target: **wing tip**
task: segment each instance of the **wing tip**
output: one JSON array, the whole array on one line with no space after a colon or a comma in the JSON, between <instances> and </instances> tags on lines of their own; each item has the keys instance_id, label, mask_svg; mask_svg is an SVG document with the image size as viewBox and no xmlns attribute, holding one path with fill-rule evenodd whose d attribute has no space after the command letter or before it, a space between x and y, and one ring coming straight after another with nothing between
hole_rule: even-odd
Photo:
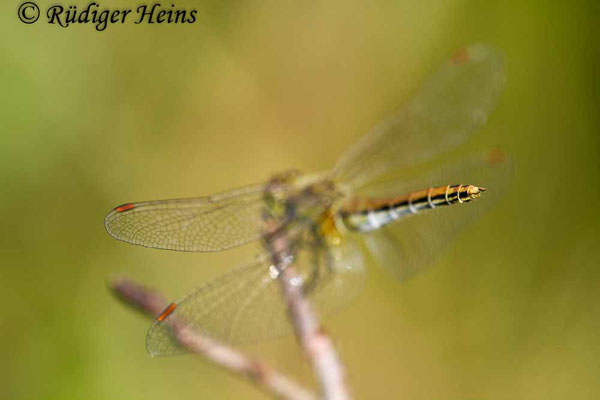
<instances>
[{"instance_id":1,"label":"wing tip","mask_svg":"<svg viewBox=\"0 0 600 400\"><path fill-rule=\"evenodd\" d=\"M508 154L505 150L499 147L492 147L487 149L484 155L486 163L491 166L501 165L506 162L508 158Z\"/></svg>"},{"instance_id":2,"label":"wing tip","mask_svg":"<svg viewBox=\"0 0 600 400\"><path fill-rule=\"evenodd\" d=\"M150 357L155 358L184 354L188 352L178 341L178 339L174 337L171 326L158 318L165 313L170 315L169 308L176 303L171 303L153 322L148 330L146 335L145 346L146 351Z\"/></svg>"},{"instance_id":3,"label":"wing tip","mask_svg":"<svg viewBox=\"0 0 600 400\"><path fill-rule=\"evenodd\" d=\"M163 324L159 320L155 318L148 330L146 334L145 344L145 348L148 354L153 358L159 357L164 355L164 352L161 352L154 344L153 337L157 334L156 330L161 328Z\"/></svg>"},{"instance_id":4,"label":"wing tip","mask_svg":"<svg viewBox=\"0 0 600 400\"><path fill-rule=\"evenodd\" d=\"M487 44L479 43L475 43L460 48L453 53L449 60L450 65L458 66L467 65L473 63L487 63L495 67L499 71L503 71L504 67L504 60L503 53L495 47Z\"/></svg>"},{"instance_id":5,"label":"wing tip","mask_svg":"<svg viewBox=\"0 0 600 400\"><path fill-rule=\"evenodd\" d=\"M142 243L137 243L133 240L126 237L121 233L119 233L119 224L120 216L129 214L128 212L137 208L141 203L125 203L113 208L105 217L104 220L104 225L105 229L109 235L115 239L133 244L140 244Z\"/></svg>"},{"instance_id":6,"label":"wing tip","mask_svg":"<svg viewBox=\"0 0 600 400\"><path fill-rule=\"evenodd\" d=\"M114 217L117 214L116 209L113 209L105 216L104 221L104 227L107 233L112 237L118 240L121 240L113 229Z\"/></svg>"},{"instance_id":7,"label":"wing tip","mask_svg":"<svg viewBox=\"0 0 600 400\"><path fill-rule=\"evenodd\" d=\"M124 203L114 208L109 211L109 212L105 217L105 225L116 215L118 215L126 212L132 210L137 207L137 205L133 203Z\"/></svg>"}]
</instances>

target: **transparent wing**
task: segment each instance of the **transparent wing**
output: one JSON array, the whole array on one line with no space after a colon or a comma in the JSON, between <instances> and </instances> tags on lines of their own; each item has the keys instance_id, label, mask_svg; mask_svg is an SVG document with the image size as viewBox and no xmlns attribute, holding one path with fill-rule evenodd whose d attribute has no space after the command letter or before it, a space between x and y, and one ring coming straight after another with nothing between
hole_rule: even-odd
<instances>
[{"instance_id":1,"label":"transparent wing","mask_svg":"<svg viewBox=\"0 0 600 400\"><path fill-rule=\"evenodd\" d=\"M474 154L452 165L446 165L413 183L387 183L371 189L377 194L394 193L408 193L415 190L450 184L472 184L485 187L487 189L480 199L465 204L461 204L424 211L416 215L407 217L364 236L364 241L376 263L389 270L400 279L408 277L433 264L460 231L466 227L483 213L491 208L507 191L512 175L512 162L500 150L495 149ZM481 227L482 231L472 233L485 236L485 227ZM491 231L494 227L488 227Z\"/></svg>"},{"instance_id":2,"label":"transparent wing","mask_svg":"<svg viewBox=\"0 0 600 400\"><path fill-rule=\"evenodd\" d=\"M461 143L474 131L484 125L502 89L504 80L502 55L492 48L482 45L473 45L459 51L432 76L426 82L414 98L400 110L383 121L361 140L338 162L333 172L334 177L356 188L391 171L426 160Z\"/></svg>"},{"instance_id":3,"label":"transparent wing","mask_svg":"<svg viewBox=\"0 0 600 400\"><path fill-rule=\"evenodd\" d=\"M255 185L207 197L128 203L115 208L105 217L105 227L109 234L119 240L147 247L182 251L199 252L217 251L237 246L259 238L264 204L262 200L264 185Z\"/></svg>"},{"instance_id":4,"label":"transparent wing","mask_svg":"<svg viewBox=\"0 0 600 400\"><path fill-rule=\"evenodd\" d=\"M165 356L186 352L173 340L171 322L182 323L196 331L225 343L234 344L250 343L280 336L292 332L288 318L286 306L280 292L280 285L277 281L277 270L271 266L268 255L263 255L253 263L237 269L207 284L192 292L178 303L174 311L161 321L154 321L148 332L146 342L148 352L153 356ZM294 264L305 286L305 291L319 314L330 314L349 302L361 290L363 279L363 266L361 254L357 247L349 243L344 246L338 246L315 253L308 249L300 253Z\"/></svg>"}]
</instances>

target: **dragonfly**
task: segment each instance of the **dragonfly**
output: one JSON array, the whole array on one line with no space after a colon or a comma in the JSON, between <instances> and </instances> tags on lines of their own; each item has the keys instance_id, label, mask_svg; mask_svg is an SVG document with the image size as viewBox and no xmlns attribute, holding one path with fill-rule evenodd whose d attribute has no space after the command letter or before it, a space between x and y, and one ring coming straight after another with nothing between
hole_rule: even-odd
<instances>
[{"instance_id":1,"label":"dragonfly","mask_svg":"<svg viewBox=\"0 0 600 400\"><path fill-rule=\"evenodd\" d=\"M197 331L229 344L243 344L280 336L292 330L277 282L279 271L270 254L268 243L274 235L285 234L289 254L297 271L296 281L321 315L336 312L359 293L365 278L365 264L369 261L385 268L402 280L430 266L458 233L493 203L503 191L507 174L507 159L499 149L484 149L440 164L437 160L449 154L485 124L501 93L504 82L503 58L500 52L487 45L475 44L459 50L428 78L418 92L404 106L377 125L345 154L329 172L304 174L294 170L278 173L265 182L205 197L127 203L114 208L105 218L106 231L116 239L141 246L187 252L216 252L257 241L264 243L263 250L255 259L196 289L179 301L171 304L151 325L146 338L147 351L154 357L182 353L169 326L169 319L176 318Z\"/></svg>"}]
</instances>

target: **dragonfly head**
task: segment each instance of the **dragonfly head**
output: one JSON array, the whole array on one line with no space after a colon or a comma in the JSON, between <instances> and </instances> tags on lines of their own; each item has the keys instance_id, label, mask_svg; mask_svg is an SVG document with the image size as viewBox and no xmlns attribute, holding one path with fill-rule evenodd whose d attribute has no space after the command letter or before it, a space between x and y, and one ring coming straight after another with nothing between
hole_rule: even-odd
<instances>
[{"instance_id":1,"label":"dragonfly head","mask_svg":"<svg viewBox=\"0 0 600 400\"><path fill-rule=\"evenodd\" d=\"M264 199L269 212L273 217L280 218L286 215L287 201L294 190L294 187L297 180L301 175L300 171L296 170L288 170L272 177L267 184L264 193Z\"/></svg>"}]
</instances>

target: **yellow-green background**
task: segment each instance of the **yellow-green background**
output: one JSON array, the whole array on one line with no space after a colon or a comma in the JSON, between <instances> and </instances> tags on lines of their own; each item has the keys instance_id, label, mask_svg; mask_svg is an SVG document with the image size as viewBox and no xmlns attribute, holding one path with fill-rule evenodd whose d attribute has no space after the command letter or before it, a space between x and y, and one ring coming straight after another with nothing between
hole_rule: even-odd
<instances>
[{"instance_id":1,"label":"yellow-green background","mask_svg":"<svg viewBox=\"0 0 600 400\"><path fill-rule=\"evenodd\" d=\"M165 399L266 398L253 387L194 357L151 359L143 349L147 320L118 303L108 292L104 281L113 272L124 273L176 297L242 261L253 249L239 249L220 254L185 254L145 249L117 242L104 233L103 217L110 208L127 201L206 194L265 179L274 171L294 167L311 172L331 167L339 155L385 113L397 107L440 62L460 46L474 42L491 43L505 53L508 81L498 108L475 142L505 145L515 160L515 181L504 201L463 235L434 269L400 285L381 271L370 267L365 291L348 309L325 321L346 364L352 392L361 399L595 399L600 389L599 193L600 107L599 2L529 1L496 2L442 1L176 1L177 6L198 9L198 23L189 25L122 25L97 33L90 24L63 29L43 22L25 26L16 19L17 0L0 4L0 305L0 399ZM247 349L310 382L310 373L290 338ZM140 1L112 0L101 5L135 8ZM42 9L53 3L39 0Z\"/></svg>"}]
</instances>

